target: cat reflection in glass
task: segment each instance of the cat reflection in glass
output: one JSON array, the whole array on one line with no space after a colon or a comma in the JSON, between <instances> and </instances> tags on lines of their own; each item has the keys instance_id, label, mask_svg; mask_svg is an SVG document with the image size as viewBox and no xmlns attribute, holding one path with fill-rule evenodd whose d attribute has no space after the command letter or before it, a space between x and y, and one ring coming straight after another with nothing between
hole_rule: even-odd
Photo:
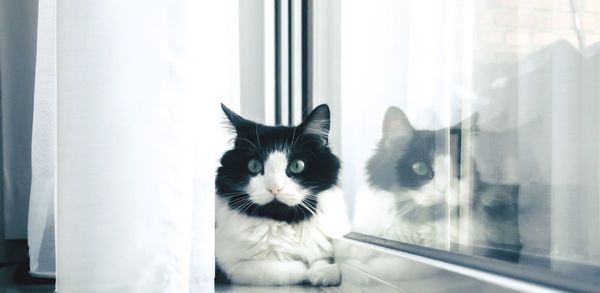
<instances>
[{"instance_id":1,"label":"cat reflection in glass","mask_svg":"<svg viewBox=\"0 0 600 293\"><path fill-rule=\"evenodd\" d=\"M390 107L385 114L382 130L382 137L374 153L366 163L368 185L360 189L355 200L354 230L361 233L433 248L466 250L471 253L509 261L517 261L521 247L517 220L518 185L483 183L478 174L475 161L470 157L471 151L462 140L465 129L476 138L477 115L451 127L434 130L418 130L413 127L406 116L399 108ZM468 227L458 226L467 223Z\"/></svg>"},{"instance_id":2,"label":"cat reflection in glass","mask_svg":"<svg viewBox=\"0 0 600 293\"><path fill-rule=\"evenodd\" d=\"M326 105L317 106L298 127L267 126L247 120L221 105L235 133L234 147L222 156L216 178L216 281L252 285L286 285L304 283L323 286L338 285L341 277L338 265L333 262L333 252L332 239L347 233L349 225L342 194L336 185L341 163L328 147L328 138L330 123L330 112Z\"/></svg>"}]
</instances>

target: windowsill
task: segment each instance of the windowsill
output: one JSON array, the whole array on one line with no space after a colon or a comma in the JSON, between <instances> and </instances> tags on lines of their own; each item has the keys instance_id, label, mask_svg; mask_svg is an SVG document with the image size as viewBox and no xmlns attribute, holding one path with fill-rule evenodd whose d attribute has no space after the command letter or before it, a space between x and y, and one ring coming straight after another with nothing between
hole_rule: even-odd
<instances>
[{"instance_id":1,"label":"windowsill","mask_svg":"<svg viewBox=\"0 0 600 293\"><path fill-rule=\"evenodd\" d=\"M229 285L215 285L215 292L234 293L238 292L249 293L305 293L310 292L314 293L318 292L322 293L326 292L337 293L345 292L347 291L342 291L337 287L325 287L303 286L273 286L269 287L255 286Z\"/></svg>"},{"instance_id":2,"label":"windowsill","mask_svg":"<svg viewBox=\"0 0 600 293\"><path fill-rule=\"evenodd\" d=\"M537 292L557 292L556 289L493 273L424 256L384 247L348 238L353 237L352 232L343 239L336 241L336 260L342 267L342 280L341 291L360 288L364 292L410 291L415 292L480 292L485 290L508 292L516 291Z\"/></svg>"}]
</instances>

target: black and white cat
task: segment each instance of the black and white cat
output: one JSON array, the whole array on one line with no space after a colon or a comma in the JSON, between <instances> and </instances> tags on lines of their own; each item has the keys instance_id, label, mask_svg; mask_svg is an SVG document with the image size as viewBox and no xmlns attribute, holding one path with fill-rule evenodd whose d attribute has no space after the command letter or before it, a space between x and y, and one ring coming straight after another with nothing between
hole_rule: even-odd
<instances>
[{"instance_id":1,"label":"black and white cat","mask_svg":"<svg viewBox=\"0 0 600 293\"><path fill-rule=\"evenodd\" d=\"M470 151L461 140L463 127L475 129L477 115L453 127L436 130L415 130L401 109L390 107L385 114L383 125L383 135L377 149L365 166L369 184L357 193L353 223L355 231L384 238L441 249L450 249L451 245L466 244L473 253L510 261L517 261L521 247L518 226L518 186L514 185L485 183L479 178L475 162L460 162L470 155ZM466 154L461 155L461 151L466 150ZM459 250L464 246L458 245Z\"/></svg>"},{"instance_id":2,"label":"black and white cat","mask_svg":"<svg viewBox=\"0 0 600 293\"><path fill-rule=\"evenodd\" d=\"M332 239L340 237L347 232L349 226L343 196L337 185L340 162L328 147L328 136L330 124L330 113L327 105L319 105L298 127L267 126L247 120L222 105L223 110L235 131L236 135L233 148L222 155L216 178L216 249L217 277L237 284L260 285L286 285L306 282L326 286L339 284L341 276L338 265L333 262L333 252Z\"/></svg>"}]
</instances>

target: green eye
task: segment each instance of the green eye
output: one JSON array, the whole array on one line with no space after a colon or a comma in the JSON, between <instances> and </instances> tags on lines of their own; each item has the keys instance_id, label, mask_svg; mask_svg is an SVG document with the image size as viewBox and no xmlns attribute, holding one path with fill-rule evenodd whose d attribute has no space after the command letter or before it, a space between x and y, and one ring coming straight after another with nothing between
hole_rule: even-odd
<instances>
[{"instance_id":1,"label":"green eye","mask_svg":"<svg viewBox=\"0 0 600 293\"><path fill-rule=\"evenodd\" d=\"M422 176L426 175L428 173L428 169L424 162L419 162L414 164L413 164L412 168L415 174Z\"/></svg>"},{"instance_id":2,"label":"green eye","mask_svg":"<svg viewBox=\"0 0 600 293\"><path fill-rule=\"evenodd\" d=\"M257 173L261 172L263 168L262 164L259 160L255 159L251 159L248 163L248 170L251 172L256 174Z\"/></svg>"},{"instance_id":3,"label":"green eye","mask_svg":"<svg viewBox=\"0 0 600 293\"><path fill-rule=\"evenodd\" d=\"M305 162L299 159L295 159L297 160L293 160L289 166L290 171L297 174L303 171L305 167Z\"/></svg>"}]
</instances>

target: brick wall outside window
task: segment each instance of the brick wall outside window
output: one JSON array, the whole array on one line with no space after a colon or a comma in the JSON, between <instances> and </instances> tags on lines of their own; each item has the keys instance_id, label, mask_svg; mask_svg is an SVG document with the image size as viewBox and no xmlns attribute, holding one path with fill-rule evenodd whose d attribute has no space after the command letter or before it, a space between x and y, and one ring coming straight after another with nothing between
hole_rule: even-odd
<instances>
[{"instance_id":1,"label":"brick wall outside window","mask_svg":"<svg viewBox=\"0 0 600 293\"><path fill-rule=\"evenodd\" d=\"M574 48L580 48L575 27L575 22L570 0L476 0L474 14L475 29L474 34L475 61L485 63L502 63L515 61L519 58L560 39L567 40ZM589 46L600 41L600 0L573 0L581 19L581 33L583 37L585 46Z\"/></svg>"}]
</instances>

